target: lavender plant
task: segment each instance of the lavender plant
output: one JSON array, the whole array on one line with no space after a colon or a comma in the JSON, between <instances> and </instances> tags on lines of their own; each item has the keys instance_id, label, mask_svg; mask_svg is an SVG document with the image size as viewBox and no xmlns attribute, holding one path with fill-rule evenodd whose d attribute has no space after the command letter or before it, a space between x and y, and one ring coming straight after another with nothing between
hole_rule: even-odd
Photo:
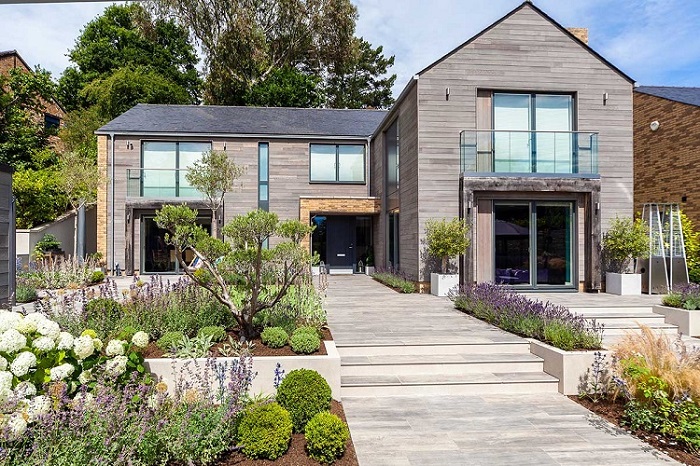
<instances>
[{"instance_id":1,"label":"lavender plant","mask_svg":"<svg viewBox=\"0 0 700 466\"><path fill-rule=\"evenodd\" d=\"M567 308L538 300L532 300L503 286L487 283L460 286L459 292L452 292L450 296L456 308L513 333L546 342L563 350L584 349L601 349L603 326L586 321L583 317L572 314Z\"/></svg>"},{"instance_id":2,"label":"lavender plant","mask_svg":"<svg viewBox=\"0 0 700 466\"><path fill-rule=\"evenodd\" d=\"M681 308L688 310L700 310L700 284L692 283L686 285L675 287L673 291L664 297L662 303L667 306Z\"/></svg>"}]
</instances>

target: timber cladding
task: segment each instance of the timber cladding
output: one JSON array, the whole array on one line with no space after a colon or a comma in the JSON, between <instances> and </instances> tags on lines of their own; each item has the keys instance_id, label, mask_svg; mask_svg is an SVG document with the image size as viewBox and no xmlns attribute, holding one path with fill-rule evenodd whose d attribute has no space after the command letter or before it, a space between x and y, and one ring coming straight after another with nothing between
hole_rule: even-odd
<instances>
[{"instance_id":1,"label":"timber cladding","mask_svg":"<svg viewBox=\"0 0 700 466\"><path fill-rule=\"evenodd\" d=\"M700 188L698 184L700 179L700 107L673 101L639 92L634 92L634 195L635 211L640 214L644 203L678 203L695 225L700 225ZM654 121L659 121L658 131L652 131L649 124ZM687 202L681 202L685 195Z\"/></svg>"}]
</instances>

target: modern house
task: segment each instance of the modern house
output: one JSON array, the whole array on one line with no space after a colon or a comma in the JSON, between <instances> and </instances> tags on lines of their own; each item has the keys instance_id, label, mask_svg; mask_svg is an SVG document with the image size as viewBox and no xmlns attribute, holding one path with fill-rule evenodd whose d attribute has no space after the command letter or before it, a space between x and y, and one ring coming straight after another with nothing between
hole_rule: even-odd
<instances>
[{"instance_id":1,"label":"modern house","mask_svg":"<svg viewBox=\"0 0 700 466\"><path fill-rule=\"evenodd\" d=\"M674 87L638 86L634 93L634 198L636 211L641 212L644 203L677 203L695 225L700 225L700 191L697 181L700 177L700 155L697 142L700 135L700 88L690 87Z\"/></svg>"},{"instance_id":2,"label":"modern house","mask_svg":"<svg viewBox=\"0 0 700 466\"><path fill-rule=\"evenodd\" d=\"M203 205L182 174L206 150L224 150L238 163L249 167L237 190L225 198L224 218L259 207L276 212L283 218L299 218L317 226L309 245L333 271L351 272L372 256L376 265L396 268L417 281L426 281L436 265L425 255L425 224L430 219L461 216L471 223L472 243L458 266L463 281L494 281L532 289L598 290L600 286L599 237L611 218L633 214L632 133L632 80L587 45L585 30L568 31L528 1L415 75L389 111L138 105L98 130L98 163L110 180L98 193L98 246L112 268L117 263L131 273L177 271L176 264L152 218L162 203L185 202L197 208ZM212 220L201 208L203 226Z\"/></svg>"}]
</instances>

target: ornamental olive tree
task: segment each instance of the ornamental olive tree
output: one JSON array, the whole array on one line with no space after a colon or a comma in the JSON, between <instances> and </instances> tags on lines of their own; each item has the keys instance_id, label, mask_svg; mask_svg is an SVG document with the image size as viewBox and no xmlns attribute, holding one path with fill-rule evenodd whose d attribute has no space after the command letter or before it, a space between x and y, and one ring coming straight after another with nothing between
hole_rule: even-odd
<instances>
[{"instance_id":1,"label":"ornamental olive tree","mask_svg":"<svg viewBox=\"0 0 700 466\"><path fill-rule=\"evenodd\" d=\"M218 212L222 205L225 194L233 189L235 181L243 175L244 168L234 163L224 151L210 151L203 154L202 159L193 163L185 175L187 182L193 187L205 195L208 207L212 210L212 219L211 234L214 238L218 238Z\"/></svg>"},{"instance_id":2,"label":"ornamental olive tree","mask_svg":"<svg viewBox=\"0 0 700 466\"><path fill-rule=\"evenodd\" d=\"M273 307L281 300L297 279L309 270L310 254L300 243L313 229L297 220L280 221L276 214L260 210L237 216L224 226L223 233L230 240L226 242L208 235L196 222L197 212L184 205L165 205L157 214L155 220L159 227L169 231L165 241L175 247L177 259L184 271L194 282L210 291L217 300L228 307L240 328L244 339L254 339L260 333L253 323L254 316L259 312ZM185 263L182 253L189 249L201 262L201 267L194 269ZM275 235L283 240L269 249L264 246Z\"/></svg>"},{"instance_id":3,"label":"ornamental olive tree","mask_svg":"<svg viewBox=\"0 0 700 466\"><path fill-rule=\"evenodd\" d=\"M465 220L456 218L449 221L443 218L442 220L431 220L426 223L426 240L429 254L434 257L440 259L441 263L441 273L447 273L448 266L450 258L464 253L468 247L470 243L468 236L469 230Z\"/></svg>"},{"instance_id":4,"label":"ornamental olive tree","mask_svg":"<svg viewBox=\"0 0 700 466\"><path fill-rule=\"evenodd\" d=\"M611 223L609 228L603 236L602 245L602 250L607 271L615 273L625 273L628 269L633 259L649 257L649 243L648 230L645 223L640 219L635 220L630 217L622 218L616 217Z\"/></svg>"}]
</instances>

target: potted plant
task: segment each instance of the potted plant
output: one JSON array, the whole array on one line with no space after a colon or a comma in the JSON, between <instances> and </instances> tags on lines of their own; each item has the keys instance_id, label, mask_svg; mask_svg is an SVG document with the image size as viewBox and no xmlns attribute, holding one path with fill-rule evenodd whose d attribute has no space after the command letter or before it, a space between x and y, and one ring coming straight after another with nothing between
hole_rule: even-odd
<instances>
[{"instance_id":1,"label":"potted plant","mask_svg":"<svg viewBox=\"0 0 700 466\"><path fill-rule=\"evenodd\" d=\"M634 259L648 257L648 229L641 219L623 218L616 218L612 222L609 229L603 236L602 245L603 258L606 265L606 292L619 295L641 295L641 274L630 273L630 266Z\"/></svg>"},{"instance_id":2,"label":"potted plant","mask_svg":"<svg viewBox=\"0 0 700 466\"><path fill-rule=\"evenodd\" d=\"M320 275L320 256L318 252L314 252L311 259L312 259L311 264L312 276L316 276Z\"/></svg>"},{"instance_id":3,"label":"potted plant","mask_svg":"<svg viewBox=\"0 0 700 466\"><path fill-rule=\"evenodd\" d=\"M449 263L450 259L464 253L468 247L470 242L468 237L469 229L465 221L462 219L455 218L449 221L443 218L442 220L432 220L427 222L426 229L426 238L428 253L432 256L440 260L441 268L441 273L431 273L431 293L438 296L446 296L450 289L457 287L459 284L459 278L458 274L449 274Z\"/></svg>"},{"instance_id":4,"label":"potted plant","mask_svg":"<svg viewBox=\"0 0 700 466\"><path fill-rule=\"evenodd\" d=\"M369 276L373 275L375 271L374 262L373 252L373 248L371 247L370 247L367 252L364 259L365 263L365 274Z\"/></svg>"}]
</instances>

